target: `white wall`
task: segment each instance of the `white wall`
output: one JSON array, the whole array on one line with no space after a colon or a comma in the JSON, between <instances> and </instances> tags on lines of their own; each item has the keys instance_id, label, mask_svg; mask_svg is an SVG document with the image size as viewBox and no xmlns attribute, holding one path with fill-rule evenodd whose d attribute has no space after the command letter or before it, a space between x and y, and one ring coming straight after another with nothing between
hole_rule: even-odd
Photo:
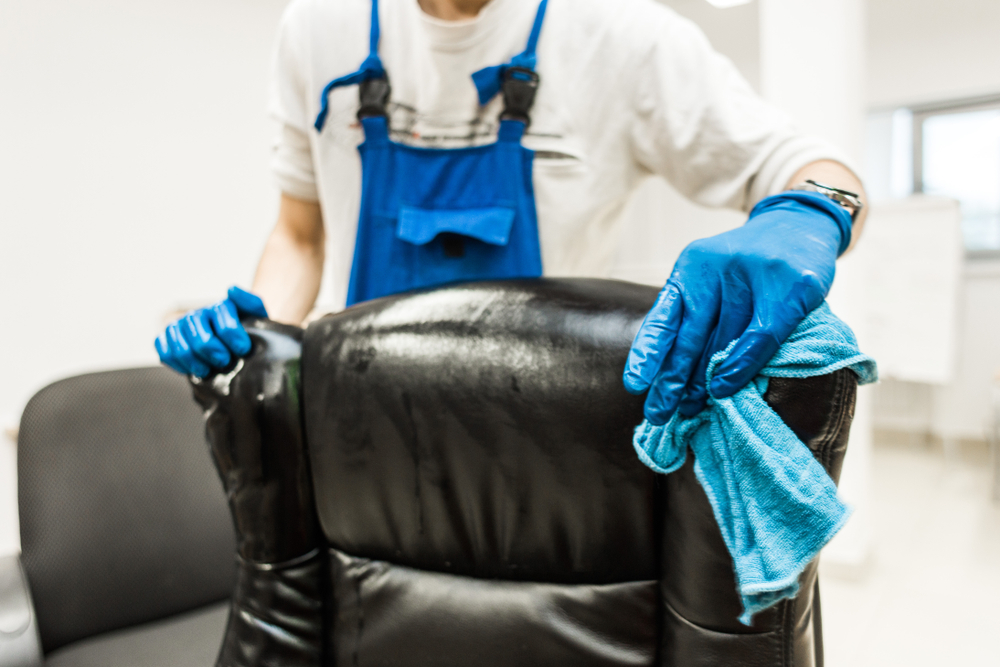
<instances>
[{"instance_id":1,"label":"white wall","mask_svg":"<svg viewBox=\"0 0 1000 667\"><path fill-rule=\"evenodd\" d=\"M704 0L659 0L664 4L695 23L703 30L715 49L732 60L741 73L755 89L759 90L760 84L760 34L758 30L759 3L755 1L743 5L722 9L715 7Z\"/></svg>"},{"instance_id":2,"label":"white wall","mask_svg":"<svg viewBox=\"0 0 1000 667\"><path fill-rule=\"evenodd\" d=\"M972 261L966 263L959 309L959 342L955 377L952 382L942 387L934 387L932 395L932 419L929 431L935 435L945 438L987 439L988 425L992 415L992 397L994 382L1000 379L1000 261Z\"/></svg>"},{"instance_id":3,"label":"white wall","mask_svg":"<svg viewBox=\"0 0 1000 667\"><path fill-rule=\"evenodd\" d=\"M910 433L921 437L933 436L947 440L963 439L986 440L992 413L993 388L1000 376L1000 261L967 262L962 274L958 307L958 332L953 379L944 385L894 381L889 378L877 387L876 406L876 427Z\"/></svg>"},{"instance_id":4,"label":"white wall","mask_svg":"<svg viewBox=\"0 0 1000 667\"><path fill-rule=\"evenodd\" d=\"M1000 3L995 0L868 0L868 103L870 108L880 108L1000 93Z\"/></svg>"},{"instance_id":5,"label":"white wall","mask_svg":"<svg viewBox=\"0 0 1000 667\"><path fill-rule=\"evenodd\" d=\"M85 370L157 363L152 344L166 310L218 299L232 281L247 284L276 210L277 194L268 172L271 126L265 115L270 46L285 0L86 0L8 0L0 3L0 314L0 425L6 426L33 391L52 379Z\"/></svg>"}]
</instances>

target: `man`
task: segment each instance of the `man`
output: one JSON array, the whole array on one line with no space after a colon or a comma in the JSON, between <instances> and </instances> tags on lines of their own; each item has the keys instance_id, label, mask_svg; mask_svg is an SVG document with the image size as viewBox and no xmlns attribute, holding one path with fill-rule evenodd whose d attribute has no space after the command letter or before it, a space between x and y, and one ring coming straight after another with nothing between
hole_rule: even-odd
<instances>
[{"instance_id":1,"label":"man","mask_svg":"<svg viewBox=\"0 0 1000 667\"><path fill-rule=\"evenodd\" d=\"M249 350L249 339L237 321L240 314L254 314L299 324L313 306L327 264L336 297L348 305L385 294L457 280L536 276L604 276L610 271L628 195L646 173L657 173L697 203L752 211L746 226L688 246L637 336L623 377L628 391L647 392L646 415L654 424L702 409L709 391L720 397L734 393L755 375L804 316L821 302L832 284L835 260L858 237L865 214L862 185L830 146L797 132L782 113L761 102L728 61L714 52L696 26L651 0L294 0L284 14L277 44L271 110L282 126L273 163L282 195L279 217L259 264L252 291L231 290L229 299L183 317L156 340L161 359L177 371L203 376ZM738 340L706 388L706 369L712 355Z\"/></svg>"}]
</instances>

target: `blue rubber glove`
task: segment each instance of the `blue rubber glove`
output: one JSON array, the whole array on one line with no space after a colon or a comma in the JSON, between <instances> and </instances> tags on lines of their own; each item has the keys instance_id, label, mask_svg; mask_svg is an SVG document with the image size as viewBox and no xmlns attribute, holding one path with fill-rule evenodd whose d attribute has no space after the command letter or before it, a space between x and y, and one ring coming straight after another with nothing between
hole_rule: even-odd
<instances>
[{"instance_id":1,"label":"blue rubber glove","mask_svg":"<svg viewBox=\"0 0 1000 667\"><path fill-rule=\"evenodd\" d=\"M169 326L154 342L161 362L180 373L193 375L200 378L206 377L213 370L223 369L229 365L233 356L243 357L251 350L251 339L240 322L240 316L247 315L266 318L267 313L262 301L258 296L234 286L228 290L227 299L208 307L192 311Z\"/></svg>"},{"instance_id":2,"label":"blue rubber glove","mask_svg":"<svg viewBox=\"0 0 1000 667\"><path fill-rule=\"evenodd\" d=\"M626 389L635 395L648 391L644 410L647 421L656 425L665 424L677 410L688 417L700 411L706 403L706 367L713 354L739 339L729 357L716 368L709 388L713 397L723 398L734 394L753 379L802 320L825 299L834 279L836 258L850 245L852 219L846 210L822 194L792 191L763 199L751 212L747 223L739 228L691 243L680 255L671 275L634 339L623 378Z\"/></svg>"}]
</instances>

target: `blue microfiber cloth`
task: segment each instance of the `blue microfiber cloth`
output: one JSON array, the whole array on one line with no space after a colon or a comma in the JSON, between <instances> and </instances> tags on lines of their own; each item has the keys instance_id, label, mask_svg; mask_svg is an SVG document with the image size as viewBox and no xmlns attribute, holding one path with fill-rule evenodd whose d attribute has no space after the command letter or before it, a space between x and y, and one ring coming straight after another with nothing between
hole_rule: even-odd
<instances>
[{"instance_id":1,"label":"blue microfiber cloth","mask_svg":"<svg viewBox=\"0 0 1000 667\"><path fill-rule=\"evenodd\" d=\"M709 398L706 408L690 419L676 413L666 425L654 426L645 421L636 428L633 445L641 461L656 472L667 474L683 466L689 446L695 456L694 473L707 494L733 562L744 611L739 620L749 626L754 614L798 593L798 575L847 521L851 510L838 498L835 484L820 463L763 399L769 377L812 377L849 367L858 375L860 385L877 381L875 361L860 352L852 330L832 313L825 301L799 325L753 382L728 399ZM715 354L707 368L708 383L716 366L729 355L735 343Z\"/></svg>"}]
</instances>

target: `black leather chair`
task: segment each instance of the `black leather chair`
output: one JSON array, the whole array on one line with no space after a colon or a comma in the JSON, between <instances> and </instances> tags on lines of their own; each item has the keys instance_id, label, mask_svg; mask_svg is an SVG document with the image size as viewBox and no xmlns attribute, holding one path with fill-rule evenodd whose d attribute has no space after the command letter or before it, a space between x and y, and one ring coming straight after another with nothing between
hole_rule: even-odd
<instances>
[{"instance_id":1,"label":"black leather chair","mask_svg":"<svg viewBox=\"0 0 1000 667\"><path fill-rule=\"evenodd\" d=\"M758 615L752 627L741 626L732 564L691 462L670 476L657 476L639 463L631 446L632 429L642 420L642 398L626 394L620 377L630 343L657 291L611 280L541 280L463 285L376 300L315 322L306 330L248 319L255 351L229 371L195 384L195 395L206 411L209 441L229 498L237 533L239 573L218 666L373 665L506 667L516 665L810 666L823 664L816 563L803 573L800 595ZM811 379L772 379L765 398L836 479L843 462L857 385L851 370Z\"/></svg>"},{"instance_id":2,"label":"black leather chair","mask_svg":"<svg viewBox=\"0 0 1000 667\"><path fill-rule=\"evenodd\" d=\"M234 580L234 537L229 510L206 446L202 415L191 400L188 381L163 367L93 373L59 381L37 392L23 411L18 440L18 488L22 555L0 558L0 667L194 667L210 665L218 654Z\"/></svg>"}]
</instances>

